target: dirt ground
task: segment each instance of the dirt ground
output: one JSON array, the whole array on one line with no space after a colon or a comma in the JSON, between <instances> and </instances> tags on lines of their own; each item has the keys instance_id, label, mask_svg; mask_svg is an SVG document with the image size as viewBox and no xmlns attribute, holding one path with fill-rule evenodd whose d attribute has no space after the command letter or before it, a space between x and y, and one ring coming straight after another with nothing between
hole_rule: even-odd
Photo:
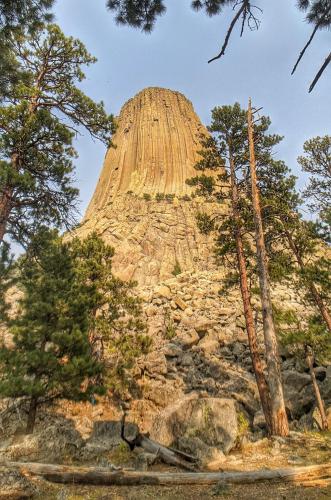
<instances>
[{"instance_id":1,"label":"dirt ground","mask_svg":"<svg viewBox=\"0 0 331 500\"><path fill-rule=\"evenodd\" d=\"M315 486L305 486L288 483L274 483L268 482L249 485L230 485L220 484L213 486L157 486L103 487L53 484L43 480L32 478L39 492L33 498L37 500L137 500L198 500L218 498L245 500L316 500L331 499L331 481L319 487ZM285 439L280 438L264 439L255 443L246 443L227 457L226 462L222 464L221 470L244 471L251 470L284 468L326 463L331 463L331 433L320 433L308 432L306 433L292 433L291 438ZM148 469L161 472L169 470L175 473L175 469L159 463ZM123 456L119 455L115 461L115 456L109 457L113 464L117 461L123 461Z\"/></svg>"},{"instance_id":2,"label":"dirt ground","mask_svg":"<svg viewBox=\"0 0 331 500\"><path fill-rule=\"evenodd\" d=\"M299 487L290 485L264 483L257 485L234 486L224 487L189 487L185 486L167 487L144 486L134 487L86 487L49 485L42 495L35 496L36 500L118 500L198 500L222 498L230 500L322 500L331 499L331 486L324 488Z\"/></svg>"}]
</instances>

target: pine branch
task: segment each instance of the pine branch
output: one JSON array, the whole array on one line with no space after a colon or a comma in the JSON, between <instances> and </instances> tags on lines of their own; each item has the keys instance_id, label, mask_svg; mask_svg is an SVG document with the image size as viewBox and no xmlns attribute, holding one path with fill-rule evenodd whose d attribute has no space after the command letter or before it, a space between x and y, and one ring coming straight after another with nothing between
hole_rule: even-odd
<instances>
[{"instance_id":1,"label":"pine branch","mask_svg":"<svg viewBox=\"0 0 331 500\"><path fill-rule=\"evenodd\" d=\"M208 59L208 64L222 57L225 53L225 51L227 47L233 30L237 22L242 14L246 12L249 6L249 2L246 0L244 0L240 8L235 16L232 21L226 35L224 43L220 52L218 55L209 60Z\"/></svg>"},{"instance_id":2,"label":"pine branch","mask_svg":"<svg viewBox=\"0 0 331 500\"><path fill-rule=\"evenodd\" d=\"M317 73L312 83L309 88L309 93L311 93L319 80L327 67L330 64L331 60L331 52L330 52L320 69Z\"/></svg>"},{"instance_id":3,"label":"pine branch","mask_svg":"<svg viewBox=\"0 0 331 500\"><path fill-rule=\"evenodd\" d=\"M315 27L308 41L300 53L300 54L292 70L291 75L293 75L297 68L301 60L312 41L315 35L319 28L320 24L319 22Z\"/></svg>"}]
</instances>

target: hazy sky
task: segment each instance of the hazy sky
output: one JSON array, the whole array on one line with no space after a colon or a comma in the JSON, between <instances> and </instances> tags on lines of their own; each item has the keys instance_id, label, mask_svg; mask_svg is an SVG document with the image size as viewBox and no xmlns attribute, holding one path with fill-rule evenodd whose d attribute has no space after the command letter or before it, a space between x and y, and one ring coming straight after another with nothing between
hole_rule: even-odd
<instances>
[{"instance_id":1,"label":"hazy sky","mask_svg":"<svg viewBox=\"0 0 331 500\"><path fill-rule=\"evenodd\" d=\"M117 114L124 103L142 89L149 86L158 86L180 91L191 100L197 113L205 124L209 123L211 109L216 105L231 104L237 101L246 106L250 95L255 106L263 106L263 112L271 117L274 131L285 136L283 143L278 148L279 156L285 159L296 175L300 174L295 158L301 153L303 142L312 136L330 134L331 88L331 69L327 71L311 95L307 91L311 81L330 49L330 32L319 33L293 78L290 71L299 52L310 34L311 29L304 21L303 15L295 8L296 0L255 0L256 4L263 8L262 23L258 32L246 31L243 38L239 38L238 32L234 33L225 57L208 65L207 60L218 53L232 13L229 9L220 16L209 18L201 12L197 13L190 8L191 0L166 0L167 12L158 21L152 34L146 35L137 30L116 25L111 14L105 7L105 0L58 0L55 9L56 20L66 34L80 38L99 62L87 69L83 90L96 100L103 100L108 112ZM83 213L94 190L100 171L105 153L105 147L83 135L78 138L76 145L79 152L76 175L82 201L80 209ZM301 175L301 186L304 181Z\"/></svg>"}]
</instances>

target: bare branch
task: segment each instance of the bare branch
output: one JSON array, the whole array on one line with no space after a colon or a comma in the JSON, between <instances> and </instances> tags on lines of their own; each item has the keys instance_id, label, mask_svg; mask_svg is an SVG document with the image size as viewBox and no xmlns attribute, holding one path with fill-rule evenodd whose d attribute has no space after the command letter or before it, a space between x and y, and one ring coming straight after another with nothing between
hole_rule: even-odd
<instances>
[{"instance_id":1,"label":"bare branch","mask_svg":"<svg viewBox=\"0 0 331 500\"><path fill-rule=\"evenodd\" d=\"M331 60L331 52L330 52L320 69L316 75L312 83L309 88L309 93L311 93L314 88L322 75L329 64L330 64Z\"/></svg>"},{"instance_id":2,"label":"bare branch","mask_svg":"<svg viewBox=\"0 0 331 500\"><path fill-rule=\"evenodd\" d=\"M297 68L301 60L312 41L315 35L319 28L320 24L321 23L317 23L308 41L300 53L300 54L292 70L291 75L293 75Z\"/></svg>"},{"instance_id":3,"label":"bare branch","mask_svg":"<svg viewBox=\"0 0 331 500\"><path fill-rule=\"evenodd\" d=\"M227 47L233 30L237 22L242 14L245 13L244 16L247 16L247 9L250 3L246 0L242 3L241 7L236 14L231 23L226 35L224 43L221 50L219 54L208 61L208 64L222 57L225 53L225 51Z\"/></svg>"}]
</instances>

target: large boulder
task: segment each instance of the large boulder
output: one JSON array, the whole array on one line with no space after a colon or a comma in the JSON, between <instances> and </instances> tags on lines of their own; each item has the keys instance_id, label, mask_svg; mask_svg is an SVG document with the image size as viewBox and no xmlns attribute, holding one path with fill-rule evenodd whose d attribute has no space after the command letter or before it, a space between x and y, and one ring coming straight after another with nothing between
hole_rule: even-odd
<instances>
[{"instance_id":1,"label":"large boulder","mask_svg":"<svg viewBox=\"0 0 331 500\"><path fill-rule=\"evenodd\" d=\"M55 420L49 425L46 423L37 425L33 434L23 434L11 437L9 442L5 442L5 446L1 446L0 451L0 457L15 461L47 461L49 462L62 460L69 457L76 458L80 455L81 450L84 446L84 440L78 431L73 427L71 422L64 419Z\"/></svg>"},{"instance_id":2,"label":"large boulder","mask_svg":"<svg viewBox=\"0 0 331 500\"><path fill-rule=\"evenodd\" d=\"M93 431L90 437L86 442L84 447L81 451L80 456L81 461L88 460L101 457L103 453L111 451L118 447L123 442L121 436L121 422L117 421L98 421L94 423ZM125 435L127 439L132 440L137 437L139 430L136 424L128 422L125 425Z\"/></svg>"},{"instance_id":3,"label":"large boulder","mask_svg":"<svg viewBox=\"0 0 331 500\"><path fill-rule=\"evenodd\" d=\"M198 393L191 393L191 394L179 400L174 404L170 405L161 412L155 419L151 432L152 438L167 446L178 445L181 438L198 438L208 446L217 447L226 454L235 446L238 432L237 415L235 406L235 402L231 399L203 397Z\"/></svg>"}]
</instances>

